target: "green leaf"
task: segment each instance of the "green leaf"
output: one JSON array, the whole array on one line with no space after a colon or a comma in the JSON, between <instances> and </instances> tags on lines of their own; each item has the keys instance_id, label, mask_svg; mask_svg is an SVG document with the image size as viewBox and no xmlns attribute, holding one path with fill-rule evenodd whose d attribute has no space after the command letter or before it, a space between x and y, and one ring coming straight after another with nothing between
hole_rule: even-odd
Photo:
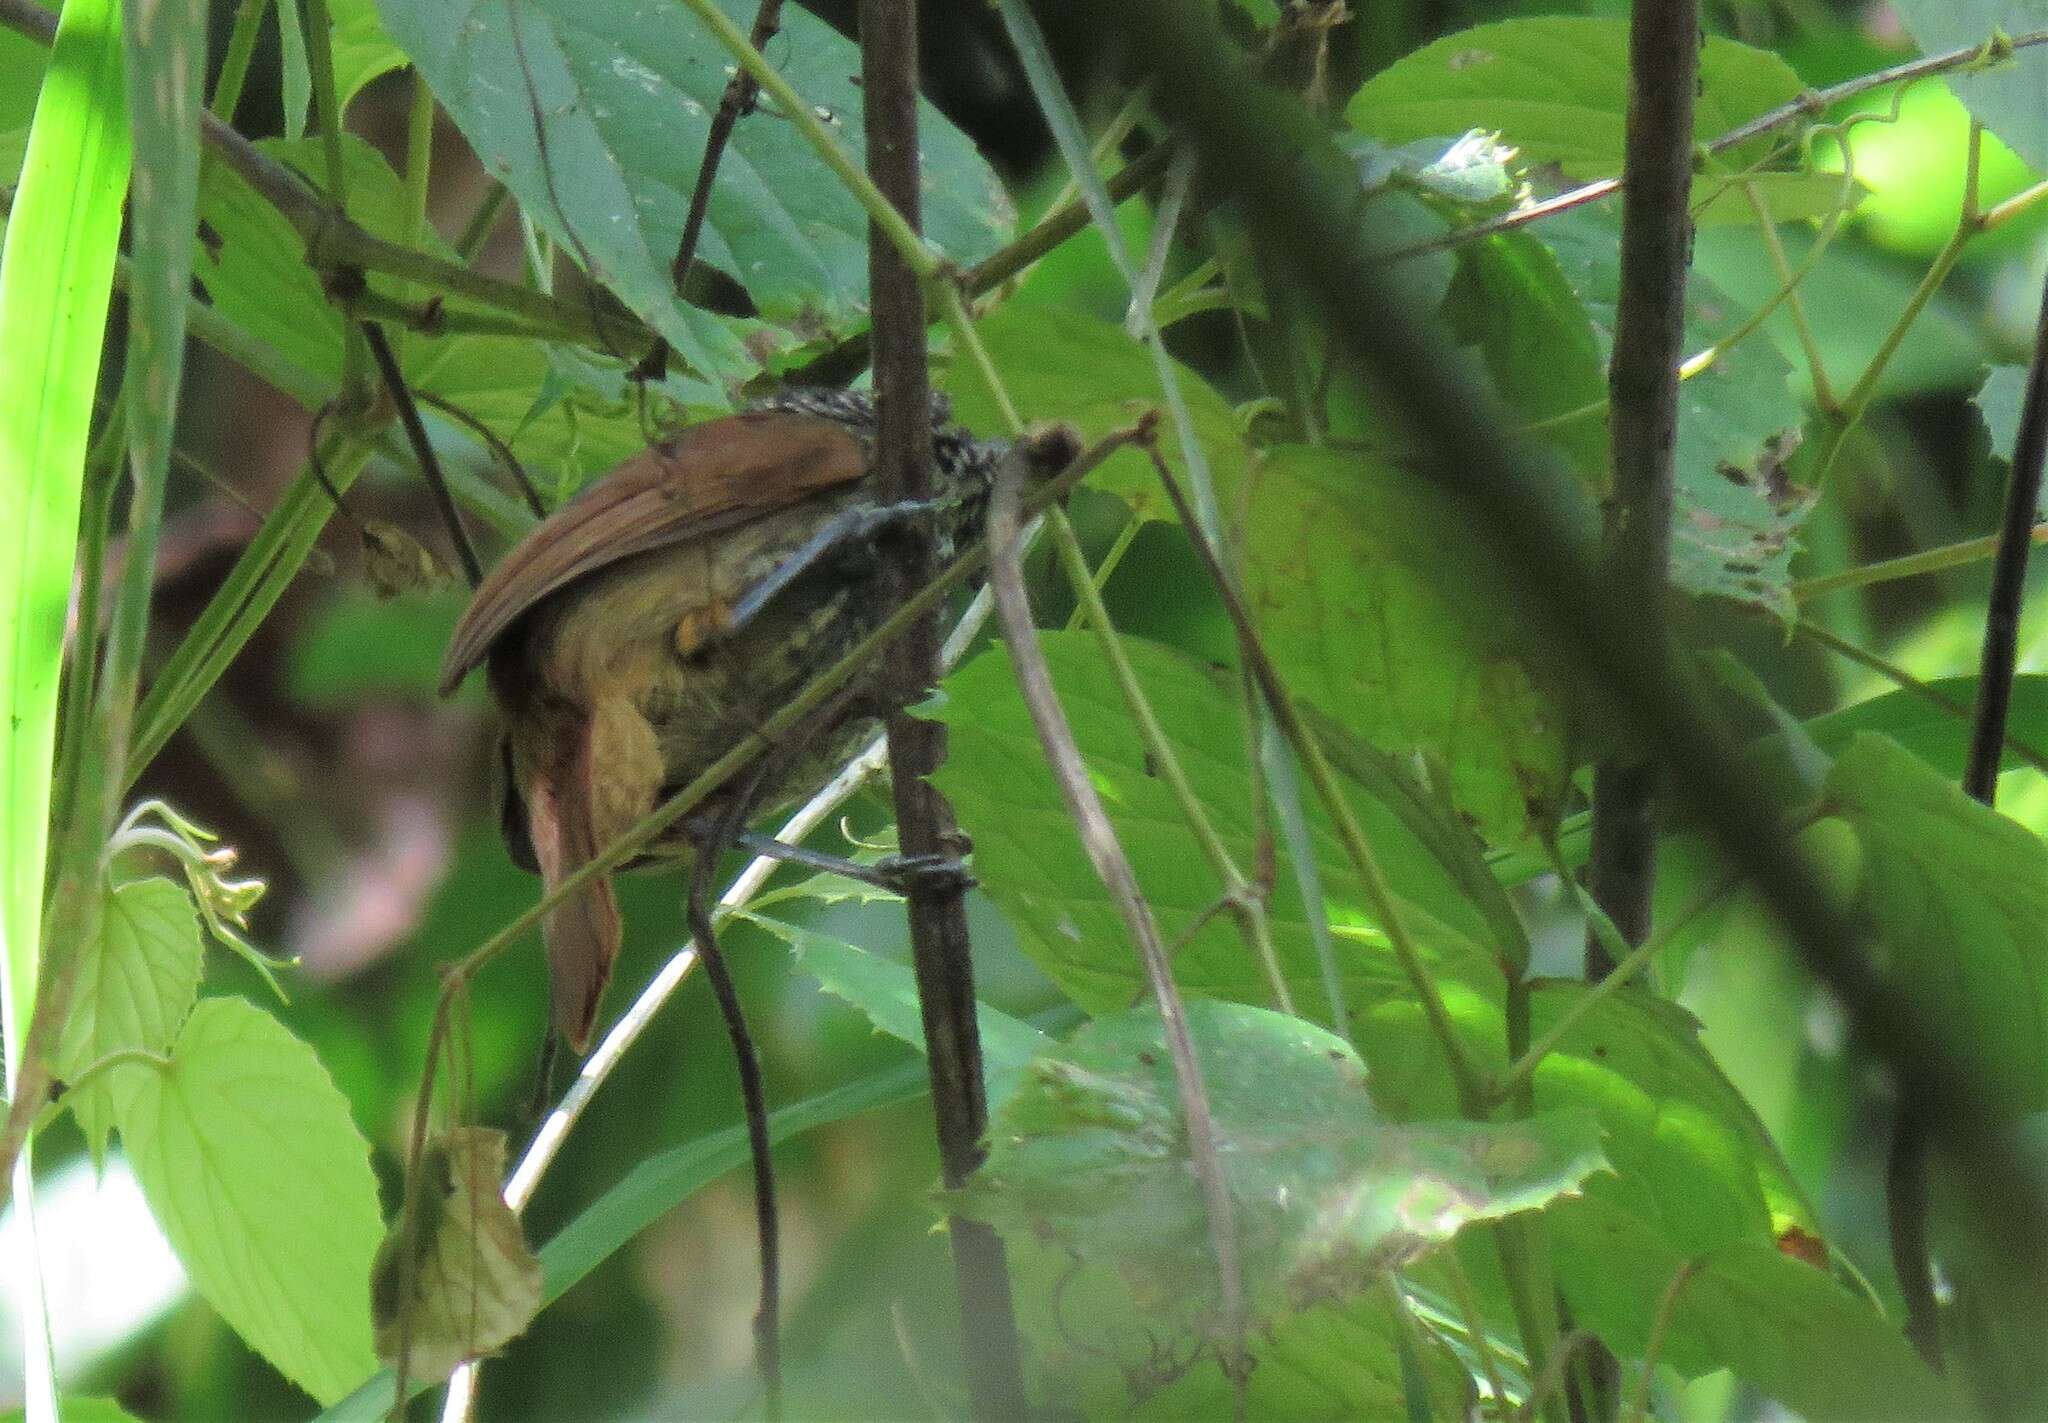
<instances>
[{"instance_id":1,"label":"green leaf","mask_svg":"<svg viewBox=\"0 0 2048 1423\"><path fill-rule=\"evenodd\" d=\"M1769 343L1752 334L1680 385L1671 580L1685 592L1723 597L1791 616L1790 565L1796 528L1812 504L1806 492L1785 484L1779 469L1805 416L1789 385L1790 366ZM1583 207L1545 223L1541 233L1586 306L1605 351L1611 347L1619 280L1618 216ZM1685 340L1689 357L1738 329L1747 314L1695 270L1688 283Z\"/></svg>"},{"instance_id":2,"label":"green leaf","mask_svg":"<svg viewBox=\"0 0 2048 1423\"><path fill-rule=\"evenodd\" d=\"M1365 83L1347 106L1346 118L1355 129L1393 143L1480 130L1498 132L1532 166L1554 163L1571 178L1608 177L1621 171L1627 110L1628 26L1620 19L1544 15L1485 24L1444 37L1390 65ZM1798 97L1804 88L1791 66L1769 52L1710 35L1702 48L1694 133L1702 142ZM1770 141L1763 138L1721 157L1738 167L1762 153Z\"/></svg>"},{"instance_id":3,"label":"green leaf","mask_svg":"<svg viewBox=\"0 0 2048 1423\"><path fill-rule=\"evenodd\" d=\"M2026 366L2012 365L1994 366L1973 399L1983 418L1988 432L1992 456L2009 463L2015 448L2028 371Z\"/></svg>"},{"instance_id":4,"label":"green leaf","mask_svg":"<svg viewBox=\"0 0 2048 1423\"><path fill-rule=\"evenodd\" d=\"M1153 360L1140 343L1121 328L1064 307L1020 303L1002 306L977 323L977 331L1024 421L1057 420L1071 424L1090 440L1130 425L1146 411L1162 409L1163 398ZM1249 455L1230 405L1196 373L1178 365L1175 370L1200 444L1215 479L1219 504L1229 509L1234 491L1242 489ZM1172 519L1173 509L1146 457L1137 450L1120 451L1089 477L1089 485L1123 497L1141 518ZM1003 428L999 405L973 362L955 359L944 372L943 386L954 401L956 416L970 428L993 433ZM1186 465L1172 422L1163 423L1160 436L1163 451L1177 471Z\"/></svg>"},{"instance_id":5,"label":"green leaf","mask_svg":"<svg viewBox=\"0 0 2048 1423\"><path fill-rule=\"evenodd\" d=\"M676 301L670 273L707 132L733 67L727 52L679 5L592 8L578 0L501 0L454 8L432 0L379 0L386 29L424 74L489 171L507 183L526 211L705 375L749 375L758 363L722 324ZM866 318L868 222L864 211L789 123L764 112L738 123L717 174L698 257L738 280L763 315L807 339L840 334ZM930 105L922 105L920 121L926 238L957 262L970 263L995 250L1011 232L1012 216L999 181L964 136ZM863 149L858 49L801 8L786 10L773 56L778 68L859 162ZM720 0L742 31L753 18L754 0Z\"/></svg>"},{"instance_id":6,"label":"green leaf","mask_svg":"<svg viewBox=\"0 0 2048 1423\"><path fill-rule=\"evenodd\" d=\"M116 1112L123 1142L152 1210L197 1288L251 1347L323 1404L339 1399L373 1370L368 1281L383 1228L367 1148L342 1098L313 1052L271 1017L238 998L205 1000L186 1020L165 1071L129 1065L114 1069Z\"/></svg>"},{"instance_id":7,"label":"green leaf","mask_svg":"<svg viewBox=\"0 0 2048 1423\"><path fill-rule=\"evenodd\" d=\"M1584 1114L1552 1114L1513 1123L1436 1122L1404 1127L1380 1121L1367 1092L1365 1067L1344 1040L1297 1018L1239 1004L1192 999L1185 1005L1240 1244L1244 1288L1255 1332L1266 1319L1315 1303L1351 1298L1384 1272L1419 1256L1469 1223L1542 1206L1572 1191L1604 1165L1597 1132ZM1082 1260L1112 1263L1151 1325L1203 1335L1217 1302L1217 1274L1207 1215L1190 1156L1184 1113L1157 1008L1148 1006L1085 1024L1071 1040L1033 1062L1026 1082L991 1122L989 1158L949 1203L958 1212L989 1221L1009 1239L1046 1242Z\"/></svg>"},{"instance_id":8,"label":"green leaf","mask_svg":"<svg viewBox=\"0 0 2048 1423\"><path fill-rule=\"evenodd\" d=\"M1452 803L1490 842L1515 844L1557 814L1571 765L1562 710L1516 655L1521 635L1498 611L1446 603L1427 564L1432 546L1455 531L1454 515L1413 475L1369 456L1298 446L1273 449L1257 467L1244 540L1247 582L1268 651L1294 693L1356 735L1395 754L1421 753L1447 776Z\"/></svg>"},{"instance_id":9,"label":"green leaf","mask_svg":"<svg viewBox=\"0 0 2048 1423\"><path fill-rule=\"evenodd\" d=\"M332 54L338 102L344 109L372 81L407 64L406 58L385 32L373 0L327 0L332 26Z\"/></svg>"},{"instance_id":10,"label":"green leaf","mask_svg":"<svg viewBox=\"0 0 2048 1423\"><path fill-rule=\"evenodd\" d=\"M1838 211L1857 207L1869 190L1865 186L1838 173L1765 171L1746 174L1745 179L1775 223L1816 222ZM1757 213L1739 184L1723 186L1720 179L1702 179L1695 185L1693 216L1697 227L1755 227Z\"/></svg>"},{"instance_id":11,"label":"green leaf","mask_svg":"<svg viewBox=\"0 0 2048 1423\"><path fill-rule=\"evenodd\" d=\"M1527 233L1509 232L1464 247L1446 316L1460 340L1478 346L1506 409L1548 443L1558 446L1594 490L1604 491L1609 483L1606 351L1586 309L1549 248Z\"/></svg>"},{"instance_id":12,"label":"green leaf","mask_svg":"<svg viewBox=\"0 0 2048 1423\"><path fill-rule=\"evenodd\" d=\"M1108 1260L1078 1261L1068 1252L1020 1239L1009 1250L1020 1323L1030 1345L1028 1363L1040 1402L1093 1418L1222 1419L1234 1413L1233 1388L1210 1348L1185 1339L1166 1340L1135 1304ZM1382 1289L1339 1302L1316 1304L1262 1321L1251 1348L1256 1364L1246 1388L1245 1415L1262 1420L1396 1419L1404 1416L1403 1329ZM1462 1417L1470 1374L1439 1335L1421 1329L1420 1379L1439 1419Z\"/></svg>"},{"instance_id":13,"label":"green leaf","mask_svg":"<svg viewBox=\"0 0 2048 1423\"><path fill-rule=\"evenodd\" d=\"M1972 729L1969 717L1937 705L1913 691L1898 689L1803 722L1803 730L1822 751L1838 756L1860 732L1879 733L1898 744L1944 779L1959 781L1966 764ZM2014 678L2007 735L2048 751L2048 674L2022 674ZM1932 680L1926 685L1959 707L1974 706L1979 678L1960 676ZM1784 740L1775 734L1758 743L1757 754L1769 763L1784 756ZM2005 755L2004 770L2026 765L2009 751Z\"/></svg>"},{"instance_id":14,"label":"green leaf","mask_svg":"<svg viewBox=\"0 0 2048 1423\"><path fill-rule=\"evenodd\" d=\"M2026 828L1971 799L1917 758L1879 735L1859 734L1839 757L1824 791L1823 809L1852 827L1862 851L1860 901L1885 940L1888 973L1913 994L1917 1012L1995 1091L1984 1106L2000 1113L2036 1112L2048 1105L2048 846Z\"/></svg>"},{"instance_id":15,"label":"green leaf","mask_svg":"<svg viewBox=\"0 0 2048 1423\"><path fill-rule=\"evenodd\" d=\"M197 911L184 885L169 879L152 877L112 886L100 915L98 938L81 948L72 1006L53 1058L58 1077L70 1081L115 1050L134 1049L161 1054L168 1051L196 999L204 956ZM113 1124L110 1084L104 1077L73 1088L64 1099L76 1116L96 1159L103 1155L107 1133Z\"/></svg>"},{"instance_id":16,"label":"green leaf","mask_svg":"<svg viewBox=\"0 0 2048 1423\"><path fill-rule=\"evenodd\" d=\"M821 988L858 1009L878 1029L924 1052L926 1046L915 974L910 967L889 960L827 935L768 916L745 913L744 918L779 938L794 951L796 967L818 979ZM1009 1097L1028 1062L1051 1045L1051 1039L1032 1025L981 1002L976 1005L988 1102L997 1103Z\"/></svg>"},{"instance_id":17,"label":"green leaf","mask_svg":"<svg viewBox=\"0 0 2048 1423\"><path fill-rule=\"evenodd\" d=\"M950 727L948 762L932 779L950 799L976 846L974 871L1034 962L1086 1011L1098 1014L1125 1010L1146 987L1135 953L1076 837L1003 653L992 649L955 671L931 710ZM1039 638L1089 770L1167 942L1176 943L1175 977L1188 993L1268 1003L1265 981L1229 915L1214 916L1197 931L1197 920L1212 911L1221 889L1172 795L1151 767L1113 678L1091 634L1045 632ZM1266 826L1258 814L1234 678L1157 645L1125 636L1124 649L1218 836L1241 867L1256 864ZM1499 995L1501 956L1487 918L1404 820L1347 779L1340 778L1412 933L1438 977L1469 992ZM1369 908L1363 888L1320 807L1310 803L1307 816L1348 994L1355 1006L1410 992ZM1321 1001L1321 975L1291 868L1282 862L1268 909L1268 925L1283 971L1301 1003Z\"/></svg>"},{"instance_id":18,"label":"green leaf","mask_svg":"<svg viewBox=\"0 0 2048 1423\"><path fill-rule=\"evenodd\" d=\"M1591 1195L1551 1213L1554 1259L1581 1264L1561 1272L1561 1284L1576 1323L1595 1332L1624 1359L1641 1359L1663 1294L1682 1266L1693 1262L1696 1272L1684 1286L1657 1358L1689 1380L1723 1368L1810 1420L1968 1417L1972 1410L1929 1372L1906 1344L1896 1325L1825 1272L1762 1241L1740 1241L1697 1254L1675 1246L1667 1231Z\"/></svg>"},{"instance_id":19,"label":"green leaf","mask_svg":"<svg viewBox=\"0 0 2048 1423\"><path fill-rule=\"evenodd\" d=\"M304 138L311 103L312 81L308 57L304 18L301 13L299 0L277 0L276 9L281 51L283 122L286 140L296 141Z\"/></svg>"},{"instance_id":20,"label":"green leaf","mask_svg":"<svg viewBox=\"0 0 2048 1423\"><path fill-rule=\"evenodd\" d=\"M1641 990L1627 989L1596 1004L1539 1065L1532 1080L1537 1111L1591 1113L1600 1123L1604 1150L1615 1171L1586 1183L1587 1198L1606 1200L1656 1224L1687 1250L1704 1250L1737 1240L1770 1241L1778 1223L1811 1229L1813 1216L1760 1120L1700 1043L1698 1023L1680 1007ZM1374 1101L1398 1121L1432 1120L1454 1112L1456 1099L1441 1052L1417 1004L1391 1000L1356 1015L1355 1036L1372 1068ZM1498 1006L1462 994L1449 1001L1453 1019L1472 1061L1484 1073L1506 1069L1506 1020ZM1531 1038L1541 1037L1588 989L1575 981L1541 981L1531 997ZM1559 1261L1561 1279L1575 1269L1598 1271L1602 1256Z\"/></svg>"},{"instance_id":21,"label":"green leaf","mask_svg":"<svg viewBox=\"0 0 2048 1423\"><path fill-rule=\"evenodd\" d=\"M2036 173L2048 171L2048 80L2048 57L2039 46L2019 51L2006 61L1975 73L1950 74L1945 80L1974 116L2016 152ZM2012 37L2048 28L2048 0L1894 0L1893 12L1923 52L1930 54L1986 45L1996 33Z\"/></svg>"}]
</instances>

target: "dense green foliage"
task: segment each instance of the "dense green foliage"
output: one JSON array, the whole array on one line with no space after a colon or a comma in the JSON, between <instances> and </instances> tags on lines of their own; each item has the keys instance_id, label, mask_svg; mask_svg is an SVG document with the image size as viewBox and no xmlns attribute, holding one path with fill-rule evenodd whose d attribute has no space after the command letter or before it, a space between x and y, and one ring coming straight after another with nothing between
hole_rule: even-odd
<instances>
[{"instance_id":1,"label":"dense green foliage","mask_svg":"<svg viewBox=\"0 0 2048 1423\"><path fill-rule=\"evenodd\" d=\"M1591 765L1616 745L1579 662L1496 584L1456 575L1461 517L1417 471L1431 435L1383 397L1324 323L1326 305L1252 238L1229 175L1177 159L1121 203L1104 186L1176 136L1133 85L1145 69L1074 7L927 3L921 268L966 296L971 319L932 325L933 382L980 434L1057 420L1096 440L1145 419L1206 529L1188 530L1142 449L1113 455L1069 502L1091 587L1059 528L1024 561L1051 683L1170 960L1204 1093L1193 1130L1171 1023L1053 774L1007 647L982 633L917 711L949 728L940 787L970 838L990 1157L963 1192L937 1193L922 1023L900 902L830 874L781 869L721 930L766 1061L781 1197L790 1417L968 1413L946 1214L991 1223L1007 1244L1029 1386L1045 1411L1093 1416L1450 1417L1945 1417L2048 1398L2036 1351L2000 1349L2029 1316L1979 1249L1999 1236L1934 1173L1934 1253L1955 1286L1944 1378L1907 1343L1885 1214L1892 1087L1701 825L1665 817L1651 938L1605 986L1582 981ZM666 428L865 355L871 224L852 5L789 8L760 68L775 80L722 155L692 273L671 273L712 117L740 67L756 0L300 0L216 6L208 95L246 139L201 138L188 81L208 7L137 4L160 47L88 35L78 0L55 58L1 9L0 181L12 217L0 277L0 578L4 935L11 1092L31 1117L44 1260L88 1254L128 1182L186 1279L131 1319L51 1293L67 1416L160 1418L384 1416L396 1339L424 1388L464 1353L465 1292L491 1295L481 1416L724 1416L755 1412L753 1216L731 1054L695 977L605 1078L515 1225L474 1191L523 1152L546 994L526 877L497 839L491 716L474 687L444 703L433 685L463 594L359 324L381 322L487 560L532 522L512 466L550 508ZM1974 1077L1989 1121L2023 1139L2048 1102L2048 679L2024 642L1997 808L1963 794L1989 556L2024 399L2044 238L2048 9L2037 0L1895 0L1896 27L1818 0L1728 0L1705 7L1669 582L1690 688L1779 795L1785 855L1810 859L1869 960ZM1591 550L1611 488L1607 397L1624 236L1611 196L1524 221L1514 214L1622 170L1630 85L1627 5L1219 2L1233 40L1335 137L1389 285L1446 334L1482 418L1524 438ZM628 941L607 1015L621 1011L686 938L674 874L621 878ZM870 860L894 845L887 788L867 783L810 843ZM60 1004L41 1085L14 1075L36 968ZM114 323L104 313L122 223L123 93L138 136ZM1966 51L1908 89L1851 83L1911 55ZM1312 745L1254 687L1267 657ZM1223 548L1228 597L1197 554ZM81 577L78 632L56 612Z\"/></svg>"}]
</instances>

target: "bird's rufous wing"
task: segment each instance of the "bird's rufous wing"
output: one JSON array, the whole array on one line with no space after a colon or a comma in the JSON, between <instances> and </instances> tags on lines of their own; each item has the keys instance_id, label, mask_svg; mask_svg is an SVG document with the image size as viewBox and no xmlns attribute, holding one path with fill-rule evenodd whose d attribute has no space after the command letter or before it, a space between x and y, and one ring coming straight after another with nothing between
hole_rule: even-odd
<instances>
[{"instance_id":1,"label":"bird's rufous wing","mask_svg":"<svg viewBox=\"0 0 2048 1423\"><path fill-rule=\"evenodd\" d=\"M442 664L440 690L446 696L486 657L499 636L543 599L581 577L641 553L686 542L793 504L818 492L857 480L867 471L867 455L859 440L841 424L825 419L774 411L741 414L696 425L626 461L598 479L529 532L479 585L453 634Z\"/></svg>"}]
</instances>

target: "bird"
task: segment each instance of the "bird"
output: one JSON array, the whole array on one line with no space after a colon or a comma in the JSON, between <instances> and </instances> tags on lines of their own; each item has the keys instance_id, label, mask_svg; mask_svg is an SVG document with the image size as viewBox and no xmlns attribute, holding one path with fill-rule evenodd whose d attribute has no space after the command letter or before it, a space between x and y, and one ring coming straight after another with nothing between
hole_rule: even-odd
<instances>
[{"instance_id":1,"label":"bird","mask_svg":"<svg viewBox=\"0 0 2048 1423\"><path fill-rule=\"evenodd\" d=\"M445 697L481 665L504 726L501 757L507 773L502 826L513 860L540 875L549 892L667 797L696 779L893 613L886 533L911 518L928 518L937 558L944 563L982 536L995 467L1010 445L978 438L952 422L949 404L935 394L932 409L932 495L926 502L889 501L878 487L875 402L866 392L801 388L782 391L733 414L678 429L599 477L524 535L477 587L444 652L439 689ZM579 1054L586 1052L621 941L620 913L608 875L582 884L543 918L553 1029ZM804 754L774 768L782 784L755 787L763 759L727 780L700 809L713 811L740 794L763 803L807 787L871 736L877 722L901 706L867 670L798 737ZM634 864L687 858L699 849L688 823L663 834ZM1053 472L1072 455L1071 437L1028 446L1038 475Z\"/></svg>"}]
</instances>

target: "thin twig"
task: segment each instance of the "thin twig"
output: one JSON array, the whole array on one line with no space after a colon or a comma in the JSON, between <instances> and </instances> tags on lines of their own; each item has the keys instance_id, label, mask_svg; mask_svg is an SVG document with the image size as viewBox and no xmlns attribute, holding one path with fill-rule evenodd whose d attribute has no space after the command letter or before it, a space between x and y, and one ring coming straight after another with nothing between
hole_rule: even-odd
<instances>
[{"instance_id":1,"label":"thin twig","mask_svg":"<svg viewBox=\"0 0 2048 1423\"><path fill-rule=\"evenodd\" d=\"M757 1367L765 1390L765 1413L770 1423L778 1423L782 1416L780 1228L764 1085L759 1056L737 990L719 944L709 905L710 884L723 845L729 843L742 822L753 791L734 798L721 816L717 833L696 848L686 899L686 911L692 934L729 1037L737 1066L752 1167L759 1257L759 1301L753 1325ZM750 780L754 788L765 783L759 773Z\"/></svg>"},{"instance_id":2,"label":"thin twig","mask_svg":"<svg viewBox=\"0 0 2048 1423\"><path fill-rule=\"evenodd\" d=\"M752 71L736 66L710 124L677 251L671 267L673 285L678 295L683 294L701 236L717 172L737 122L752 110L760 86ZM783 0L760 0L749 36L752 47L762 51L779 30Z\"/></svg>"},{"instance_id":3,"label":"thin twig","mask_svg":"<svg viewBox=\"0 0 2048 1423\"><path fill-rule=\"evenodd\" d=\"M1204 1204L1211 1247L1218 1273L1226 1372L1232 1377L1238 1414L1244 1409L1246 1315L1240 1259L1232 1203L1218 1152L1215 1126L1181 1001L1156 923L1092 781L1061 706L1039 643L1021 568L1020 472L1007 462L999 470L990 511L991 585L1017 681L1050 767L1078 830L1081 844L1130 935L1157 1004L1186 1123L1190 1156Z\"/></svg>"},{"instance_id":4,"label":"thin twig","mask_svg":"<svg viewBox=\"0 0 2048 1423\"><path fill-rule=\"evenodd\" d=\"M456 506L411 392L386 336L376 323L365 321L358 324L386 390L395 407L409 443L441 519L455 549L470 588L475 589L483 579L482 566Z\"/></svg>"}]
</instances>

